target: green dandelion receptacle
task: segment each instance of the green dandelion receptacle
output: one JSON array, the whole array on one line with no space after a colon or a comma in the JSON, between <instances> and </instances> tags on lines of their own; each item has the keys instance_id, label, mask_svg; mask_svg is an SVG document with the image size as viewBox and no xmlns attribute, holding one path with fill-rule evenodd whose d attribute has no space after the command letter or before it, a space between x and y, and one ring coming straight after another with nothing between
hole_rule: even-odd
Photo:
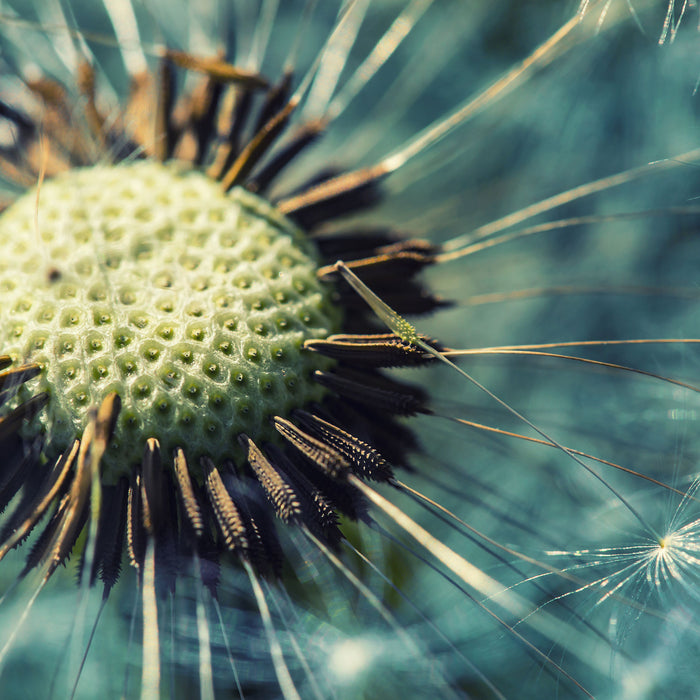
<instances>
[{"instance_id":1,"label":"green dandelion receptacle","mask_svg":"<svg viewBox=\"0 0 700 700\"><path fill-rule=\"evenodd\" d=\"M4 301L0 325L4 333L1 346L17 362L38 364L43 368L39 385L27 384L24 390L48 392L50 404L35 420L56 452L62 452L85 426L88 407L99 404L109 392L116 392L123 402L116 432L104 463L110 480L129 475L130 466L140 461L147 438L157 437L165 454L184 446L194 465L204 454L218 462L237 451L237 436L242 432L264 441L273 437L270 417L321 399L322 387L308 378L323 365L319 355L303 351L304 340L324 338L338 328L339 318L329 299L329 287L316 280L317 254L301 232L260 199L238 188L227 194L205 176L147 162L129 165L99 166L75 171L51 181L14 204L0 219L4 249L0 259L0 285Z\"/></svg>"}]
</instances>

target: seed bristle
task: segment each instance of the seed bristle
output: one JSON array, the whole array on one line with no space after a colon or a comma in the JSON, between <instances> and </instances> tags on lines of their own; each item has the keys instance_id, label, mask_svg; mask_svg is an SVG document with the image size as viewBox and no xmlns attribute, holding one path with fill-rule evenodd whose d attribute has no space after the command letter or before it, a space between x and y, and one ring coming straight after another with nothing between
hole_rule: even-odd
<instances>
[{"instance_id":1,"label":"seed bristle","mask_svg":"<svg viewBox=\"0 0 700 700\"><path fill-rule=\"evenodd\" d=\"M20 385L39 375L41 371L40 366L34 363L16 367L0 374L0 390L10 389Z\"/></svg>"},{"instance_id":2,"label":"seed bristle","mask_svg":"<svg viewBox=\"0 0 700 700\"><path fill-rule=\"evenodd\" d=\"M54 466L34 492L27 483L22 499L4 525L0 534L0 560L12 548L18 545L27 537L38 522L45 514L64 486L69 473L73 467L77 456L80 443L76 440L56 461Z\"/></svg>"},{"instance_id":3,"label":"seed bristle","mask_svg":"<svg viewBox=\"0 0 700 700\"><path fill-rule=\"evenodd\" d=\"M304 428L339 452L349 463L356 474L360 477L378 481L387 481L393 478L392 468L381 455L369 444L317 416L301 410L297 410L292 413L294 418L299 421Z\"/></svg>"},{"instance_id":4,"label":"seed bristle","mask_svg":"<svg viewBox=\"0 0 700 700\"><path fill-rule=\"evenodd\" d=\"M154 156L157 161L164 162L172 156L176 136L172 119L172 113L176 98L176 88L174 67L167 54L160 59L156 80L156 100L154 122Z\"/></svg>"},{"instance_id":5,"label":"seed bristle","mask_svg":"<svg viewBox=\"0 0 700 700\"><path fill-rule=\"evenodd\" d=\"M127 550L131 566L135 568L140 576L142 574L146 548L146 535L142 520L141 483L140 466L132 470L129 484L127 502Z\"/></svg>"},{"instance_id":6,"label":"seed bristle","mask_svg":"<svg viewBox=\"0 0 700 700\"><path fill-rule=\"evenodd\" d=\"M395 334L374 334L370 335L350 334L336 334L324 339L314 339L305 341L304 347L334 359L354 365L375 368L387 368L422 365L434 361L432 357L415 345L408 343ZM442 346L436 341L422 334L420 338L436 349L443 350Z\"/></svg>"},{"instance_id":7,"label":"seed bristle","mask_svg":"<svg viewBox=\"0 0 700 700\"><path fill-rule=\"evenodd\" d=\"M322 134L326 125L320 120L299 125L277 151L273 153L268 162L262 165L258 171L253 174L246 187L250 191L256 193L265 193L278 175L308 147L314 143Z\"/></svg>"},{"instance_id":8,"label":"seed bristle","mask_svg":"<svg viewBox=\"0 0 700 700\"><path fill-rule=\"evenodd\" d=\"M411 386L382 376L377 373L363 372L346 368L337 368L334 372L317 370L314 374L316 380L333 391L346 398L392 414L406 416L429 412L425 392L417 387Z\"/></svg>"},{"instance_id":9,"label":"seed bristle","mask_svg":"<svg viewBox=\"0 0 700 700\"><path fill-rule=\"evenodd\" d=\"M95 558L91 580L98 574L104 585L104 595L106 596L119 579L127 524L128 503L128 480L122 476L116 485L102 485L102 502L95 549Z\"/></svg>"},{"instance_id":10,"label":"seed bristle","mask_svg":"<svg viewBox=\"0 0 700 700\"><path fill-rule=\"evenodd\" d=\"M210 505L212 506L219 528L224 539L224 544L228 550L237 552L240 556L245 557L249 549L249 544L245 525L238 508L232 496L226 488L218 470L210 459L203 457L201 463L205 477L205 485Z\"/></svg>"},{"instance_id":11,"label":"seed bristle","mask_svg":"<svg viewBox=\"0 0 700 700\"><path fill-rule=\"evenodd\" d=\"M319 183L313 183L301 193L276 202L277 209L291 218L306 230L311 230L317 225L353 211L364 209L376 203L379 198L378 186L388 172L381 166L375 166L327 178Z\"/></svg>"},{"instance_id":12,"label":"seed bristle","mask_svg":"<svg viewBox=\"0 0 700 700\"><path fill-rule=\"evenodd\" d=\"M180 448L177 448L173 461L173 469L175 474L178 494L187 520L195 536L199 537L203 534L204 528L202 513L196 498L190 477L189 469L184 451Z\"/></svg>"},{"instance_id":13,"label":"seed bristle","mask_svg":"<svg viewBox=\"0 0 700 700\"><path fill-rule=\"evenodd\" d=\"M273 417L273 423L278 432L297 450L324 473L334 479L342 478L349 468L349 464L341 453L321 440L315 438L300 429L290 421L279 416Z\"/></svg>"},{"instance_id":14,"label":"seed bristle","mask_svg":"<svg viewBox=\"0 0 700 700\"><path fill-rule=\"evenodd\" d=\"M274 463L268 460L251 438L244 434L238 439L247 451L247 461L257 477L276 513L281 520L286 523L297 523L303 516L302 504L294 487L285 477L284 473L276 467Z\"/></svg>"},{"instance_id":15,"label":"seed bristle","mask_svg":"<svg viewBox=\"0 0 700 700\"><path fill-rule=\"evenodd\" d=\"M141 465L141 491L142 521L147 534L152 537L159 535L167 524L164 522L163 483L159 443L155 438L149 438L146 444Z\"/></svg>"},{"instance_id":16,"label":"seed bristle","mask_svg":"<svg viewBox=\"0 0 700 700\"><path fill-rule=\"evenodd\" d=\"M42 392L33 396L16 407L8 414L0 419L0 441L4 441L13 436L24 422L30 420L49 404L49 396L46 392Z\"/></svg>"},{"instance_id":17,"label":"seed bristle","mask_svg":"<svg viewBox=\"0 0 700 700\"><path fill-rule=\"evenodd\" d=\"M292 98L287 104L287 105L265 123L241 152L222 178L222 187L226 191L237 185L242 183L245 179L286 127L293 112L299 102Z\"/></svg>"},{"instance_id":18,"label":"seed bristle","mask_svg":"<svg viewBox=\"0 0 700 700\"><path fill-rule=\"evenodd\" d=\"M216 57L203 57L194 55L188 52L172 49L167 49L164 55L177 66L184 69L203 73L212 80L223 83L236 83L242 85L247 89L264 89L268 87L269 81L257 72L242 69Z\"/></svg>"},{"instance_id":19,"label":"seed bristle","mask_svg":"<svg viewBox=\"0 0 700 700\"><path fill-rule=\"evenodd\" d=\"M274 445L266 445L266 452L269 456L277 471L291 483L301 503L303 514L303 523L324 540L336 546L342 536L338 526L338 518L332 502L316 484L306 477L304 472L297 467L281 450Z\"/></svg>"}]
</instances>

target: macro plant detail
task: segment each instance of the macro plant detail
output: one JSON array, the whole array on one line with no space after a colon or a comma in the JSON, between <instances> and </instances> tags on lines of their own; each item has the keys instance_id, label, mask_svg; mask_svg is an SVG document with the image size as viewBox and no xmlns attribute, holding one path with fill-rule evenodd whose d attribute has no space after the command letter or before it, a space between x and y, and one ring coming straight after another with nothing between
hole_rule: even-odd
<instances>
[{"instance_id":1,"label":"macro plant detail","mask_svg":"<svg viewBox=\"0 0 700 700\"><path fill-rule=\"evenodd\" d=\"M630 123L586 131L604 113L605 99L587 105L584 71L596 76L596 90L627 47L652 28L668 53L693 41L689 7L663 3L586 2L551 12L503 2L503 18L461 4L362 2L284 7L273 1L214 5L167 18L159 4L106 0L3 8L0 172L8 185L0 219L0 441L0 557L9 577L0 593L2 681L22 689L22 664L41 664L36 631L53 596L67 596L65 631L46 636L51 679L32 694L80 696L100 686L114 696L367 697L389 692L414 697L602 696L643 697L693 693L697 595L695 441L690 433L697 407L693 225L697 217L691 176L698 154L685 126L689 105L668 116L662 155L641 147L629 158ZM535 135L558 129L577 146L537 169L527 152ZM480 20L486 29L471 40L503 55L498 70L471 60L461 33ZM595 169L568 174L567 154L585 152ZM566 119L536 96L549 89ZM114 673L99 677L106 656L115 659ZM669 84L694 85L680 72ZM651 51L640 73L661 59ZM497 171L500 149L510 164Z\"/></svg>"}]
</instances>

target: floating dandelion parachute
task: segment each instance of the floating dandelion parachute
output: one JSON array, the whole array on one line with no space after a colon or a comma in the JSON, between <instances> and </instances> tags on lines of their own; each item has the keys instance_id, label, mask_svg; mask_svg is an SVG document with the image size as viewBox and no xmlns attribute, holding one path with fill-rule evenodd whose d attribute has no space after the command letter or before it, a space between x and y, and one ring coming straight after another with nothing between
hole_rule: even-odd
<instances>
[{"instance_id":1,"label":"floating dandelion parachute","mask_svg":"<svg viewBox=\"0 0 700 700\"><path fill-rule=\"evenodd\" d=\"M0 172L7 185L0 217L0 468L1 684L17 697L139 696L144 697L428 697L655 696L696 693L697 607L696 376L696 146L690 129L695 77L683 53L696 39L684 6L599 1L556 9L504 2L500 10L443 2L248 3L169 8L124 0L1 5Z\"/></svg>"}]
</instances>

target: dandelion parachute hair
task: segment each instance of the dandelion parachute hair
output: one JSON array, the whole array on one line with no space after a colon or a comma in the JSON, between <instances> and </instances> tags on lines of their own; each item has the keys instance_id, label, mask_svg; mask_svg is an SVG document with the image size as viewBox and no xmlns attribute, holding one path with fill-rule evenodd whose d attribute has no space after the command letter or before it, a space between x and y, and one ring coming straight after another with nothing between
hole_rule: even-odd
<instances>
[{"instance_id":1,"label":"dandelion parachute hair","mask_svg":"<svg viewBox=\"0 0 700 700\"><path fill-rule=\"evenodd\" d=\"M456 697L651 697L695 687L691 661L697 646L697 439L690 434L697 401L695 243L684 233L698 221L689 179L698 158L697 143L668 128L664 153L623 161L607 152L573 180L541 168L542 185L527 169L531 134L554 131L528 87L541 85L557 96L577 70L595 75L607 32L638 38L655 25L660 44L684 45L687 10L665 5L656 26L653 3L585 2L552 20L544 12L511 62L475 75L462 38L478 21L497 28L485 44L508 45L535 10L503 1L503 23L475 8L417 0L395 8L391 2L219 3L167 17L159 3L102 0L93 6L61 1L0 8L0 173L5 183L0 220L0 574L0 683L20 688L22 660L42 666L40 696L81 697L99 687L112 697L367 697L385 694ZM512 152L507 168L488 170L499 149L486 145L490 118L516 126L497 144ZM40 660L38 626L53 615L61 631L47 635L48 661ZM572 108L572 127L554 113L562 133L581 133L588 122ZM606 128L590 140L604 152ZM100 676L105 657L115 668ZM467 71L475 86L455 79Z\"/></svg>"}]
</instances>

